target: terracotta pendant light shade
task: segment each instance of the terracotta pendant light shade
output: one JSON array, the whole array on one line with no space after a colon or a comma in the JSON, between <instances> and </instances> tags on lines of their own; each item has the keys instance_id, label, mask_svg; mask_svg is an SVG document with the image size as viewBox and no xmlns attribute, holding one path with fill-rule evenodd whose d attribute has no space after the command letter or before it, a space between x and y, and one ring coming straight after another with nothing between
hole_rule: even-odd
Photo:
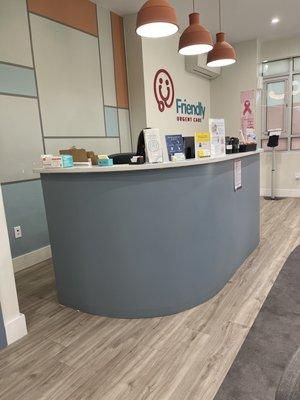
<instances>
[{"instance_id":1,"label":"terracotta pendant light shade","mask_svg":"<svg viewBox=\"0 0 300 400\"><path fill-rule=\"evenodd\" d=\"M179 53L183 55L194 55L203 54L209 52L213 47L213 42L212 37L210 33L204 26L200 25L200 18L199 13L193 13L189 14L189 20L190 24L181 35L179 45Z\"/></svg>"},{"instance_id":2,"label":"terracotta pendant light shade","mask_svg":"<svg viewBox=\"0 0 300 400\"><path fill-rule=\"evenodd\" d=\"M216 36L217 40L214 46L213 50L210 51L207 56L207 66L212 67L220 67L230 65L236 62L236 54L234 49L229 43L225 41L225 33L219 32Z\"/></svg>"},{"instance_id":3,"label":"terracotta pendant light shade","mask_svg":"<svg viewBox=\"0 0 300 400\"><path fill-rule=\"evenodd\" d=\"M169 36L175 34L178 30L178 22L176 12L174 8L170 5L169 0L148 0L142 7L139 11L137 17L137 22L136 33L143 37L156 38Z\"/></svg>"}]
</instances>

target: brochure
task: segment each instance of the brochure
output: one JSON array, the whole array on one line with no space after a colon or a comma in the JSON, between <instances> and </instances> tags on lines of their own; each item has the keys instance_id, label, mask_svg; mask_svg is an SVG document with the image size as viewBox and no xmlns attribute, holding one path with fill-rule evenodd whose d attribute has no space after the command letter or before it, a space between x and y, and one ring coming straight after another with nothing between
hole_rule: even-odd
<instances>
[{"instance_id":1,"label":"brochure","mask_svg":"<svg viewBox=\"0 0 300 400\"><path fill-rule=\"evenodd\" d=\"M185 150L184 146L184 142L183 137L181 134L177 134L175 135L166 135L165 137L168 153L169 161L171 161L173 156L176 154L182 153L184 155Z\"/></svg>"},{"instance_id":2,"label":"brochure","mask_svg":"<svg viewBox=\"0 0 300 400\"><path fill-rule=\"evenodd\" d=\"M211 139L211 156L213 157L217 157L224 156L226 153L225 142L225 123L224 119L209 119L209 127Z\"/></svg>"},{"instance_id":3,"label":"brochure","mask_svg":"<svg viewBox=\"0 0 300 400\"><path fill-rule=\"evenodd\" d=\"M153 128L149 129L144 129L145 148L146 154L147 162L152 163L156 163L163 162L163 151L159 129Z\"/></svg>"},{"instance_id":4,"label":"brochure","mask_svg":"<svg viewBox=\"0 0 300 400\"><path fill-rule=\"evenodd\" d=\"M195 154L196 158L199 158L208 157L211 155L210 142L210 133L208 132L200 132L195 134Z\"/></svg>"}]
</instances>

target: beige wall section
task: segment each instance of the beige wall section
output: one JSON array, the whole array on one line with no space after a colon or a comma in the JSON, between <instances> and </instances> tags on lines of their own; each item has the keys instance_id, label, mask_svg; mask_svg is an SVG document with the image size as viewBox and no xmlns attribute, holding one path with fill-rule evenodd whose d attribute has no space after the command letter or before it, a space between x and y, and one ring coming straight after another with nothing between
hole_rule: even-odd
<instances>
[{"instance_id":1,"label":"beige wall section","mask_svg":"<svg viewBox=\"0 0 300 400\"><path fill-rule=\"evenodd\" d=\"M267 60L271 60L290 57L295 56L300 56L300 35L295 37L291 37L273 40L265 41L261 43L261 61Z\"/></svg>"},{"instance_id":2,"label":"beige wall section","mask_svg":"<svg viewBox=\"0 0 300 400\"><path fill-rule=\"evenodd\" d=\"M119 129L120 138L121 152L130 152L132 151L131 138L131 133L129 115L129 111L126 109L118 109Z\"/></svg>"},{"instance_id":3,"label":"beige wall section","mask_svg":"<svg viewBox=\"0 0 300 400\"><path fill-rule=\"evenodd\" d=\"M136 150L138 136L141 130L147 126L146 121L145 96L144 79L143 65L142 42L140 37L135 33L136 19L136 15L124 16L125 45L126 49L126 56L128 80L129 102L131 130L133 150Z\"/></svg>"},{"instance_id":4,"label":"beige wall section","mask_svg":"<svg viewBox=\"0 0 300 400\"><path fill-rule=\"evenodd\" d=\"M30 15L38 85L44 132L44 136L105 136L102 92L101 83L98 38L35 15Z\"/></svg>"},{"instance_id":5,"label":"beige wall section","mask_svg":"<svg viewBox=\"0 0 300 400\"><path fill-rule=\"evenodd\" d=\"M78 148L84 148L87 150L95 151L98 154L111 154L120 152L120 145L119 138L98 138L93 139L89 138L78 138L74 139L72 138L64 139L49 139L45 139L46 152L50 154L58 154L58 150L65 149L75 146Z\"/></svg>"},{"instance_id":6,"label":"beige wall section","mask_svg":"<svg viewBox=\"0 0 300 400\"><path fill-rule=\"evenodd\" d=\"M237 53L237 64L222 68L221 76L212 81L211 82L211 118L224 118L225 120L226 135L231 136L238 136L241 125L241 91L251 89L256 89L257 85L257 62L258 44L256 40L251 41L242 42L234 46ZM257 122L260 122L260 118L257 114Z\"/></svg>"},{"instance_id":7,"label":"beige wall section","mask_svg":"<svg viewBox=\"0 0 300 400\"><path fill-rule=\"evenodd\" d=\"M277 195L281 196L300 197L300 179L296 179L295 176L296 173L300 173L300 151L294 151L292 152L277 152L276 157L277 172L276 175L276 183ZM271 153L264 153L261 157L261 186L263 195L269 195L270 191L271 179L271 164L272 166Z\"/></svg>"},{"instance_id":8,"label":"beige wall section","mask_svg":"<svg viewBox=\"0 0 300 400\"><path fill-rule=\"evenodd\" d=\"M0 61L3 61L28 66L32 66L32 60L27 11L26 0L0 0Z\"/></svg>"},{"instance_id":9,"label":"beige wall section","mask_svg":"<svg viewBox=\"0 0 300 400\"><path fill-rule=\"evenodd\" d=\"M40 165L40 156L43 152L42 140L39 117L37 100L28 98L17 97L0 95L0 182L5 182L36 178L36 175L32 173L33 168Z\"/></svg>"},{"instance_id":10,"label":"beige wall section","mask_svg":"<svg viewBox=\"0 0 300 400\"><path fill-rule=\"evenodd\" d=\"M97 5L99 32L99 38L101 57L102 74L103 82L104 104L111 106L117 106L116 98L116 94L115 79L114 70L113 47L112 39L111 20L110 11Z\"/></svg>"}]
</instances>

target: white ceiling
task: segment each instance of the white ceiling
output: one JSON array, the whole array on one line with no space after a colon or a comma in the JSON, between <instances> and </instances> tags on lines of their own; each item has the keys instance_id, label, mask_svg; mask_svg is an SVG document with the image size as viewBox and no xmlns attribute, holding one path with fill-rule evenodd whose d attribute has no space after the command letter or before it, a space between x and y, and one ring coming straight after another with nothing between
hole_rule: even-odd
<instances>
[{"instance_id":1,"label":"white ceiling","mask_svg":"<svg viewBox=\"0 0 300 400\"><path fill-rule=\"evenodd\" d=\"M300 35L300 0L221 0L222 10L222 28L227 34L227 39L234 43L257 38L264 40L281 37ZM202 23L214 34L219 30L218 11L218 0L195 0L196 7L196 11L200 12ZM112 10L121 15L126 15L136 13L146 0L93 0L104 7ZM188 22L188 15L192 10L192 0L170 0L177 10L181 31L185 28ZM280 22L276 25L271 25L270 21L274 17L280 17Z\"/></svg>"}]
</instances>

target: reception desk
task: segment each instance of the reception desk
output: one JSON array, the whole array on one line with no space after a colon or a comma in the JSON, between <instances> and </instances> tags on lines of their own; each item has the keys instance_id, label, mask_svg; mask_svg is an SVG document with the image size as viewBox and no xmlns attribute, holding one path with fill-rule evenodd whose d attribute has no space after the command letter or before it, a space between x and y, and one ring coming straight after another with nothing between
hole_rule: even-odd
<instances>
[{"instance_id":1,"label":"reception desk","mask_svg":"<svg viewBox=\"0 0 300 400\"><path fill-rule=\"evenodd\" d=\"M61 304L89 313L111 317L134 318L168 315L193 307L211 298L222 288L247 257L258 246L260 233L259 204L259 151L235 154L216 159L188 160L177 163L149 164L144 165L61 169L40 169L43 190L55 271L58 299ZM242 163L242 188L234 191L234 159L240 159Z\"/></svg>"}]
</instances>

